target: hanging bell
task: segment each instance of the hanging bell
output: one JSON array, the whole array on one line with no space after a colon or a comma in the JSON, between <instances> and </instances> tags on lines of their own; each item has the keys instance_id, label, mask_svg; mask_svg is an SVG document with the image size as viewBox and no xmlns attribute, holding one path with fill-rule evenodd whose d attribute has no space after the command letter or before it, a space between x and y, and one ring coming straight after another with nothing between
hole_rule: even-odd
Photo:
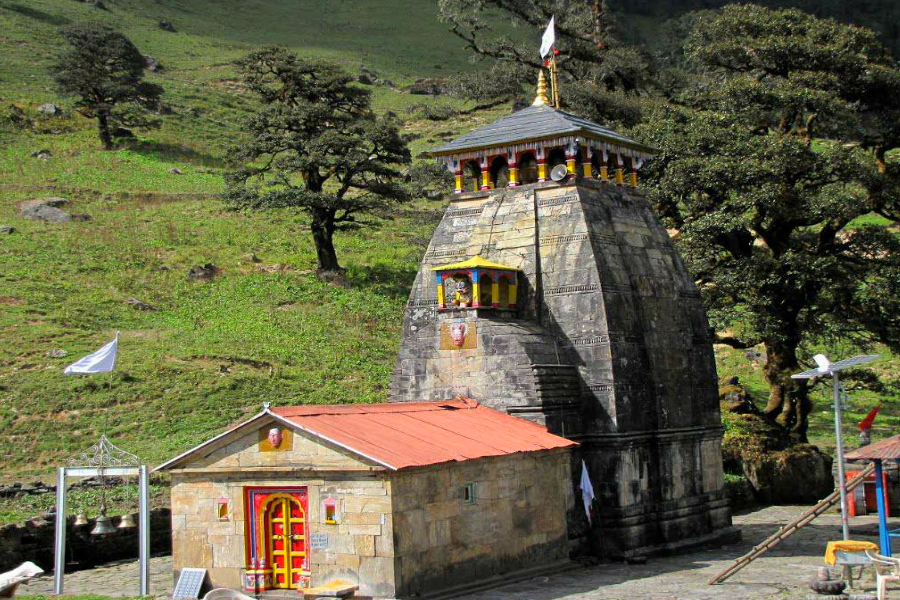
<instances>
[{"instance_id":1,"label":"hanging bell","mask_svg":"<svg viewBox=\"0 0 900 600\"><path fill-rule=\"evenodd\" d=\"M117 527L119 529L128 529L136 527L136 523L132 514L129 513L122 516L119 523Z\"/></svg>"},{"instance_id":2,"label":"hanging bell","mask_svg":"<svg viewBox=\"0 0 900 600\"><path fill-rule=\"evenodd\" d=\"M101 507L100 514L97 518L94 527L91 531L91 535L102 535L115 532L115 528L112 524L111 518L107 516L105 507Z\"/></svg>"},{"instance_id":3,"label":"hanging bell","mask_svg":"<svg viewBox=\"0 0 900 600\"><path fill-rule=\"evenodd\" d=\"M83 526L88 524L89 522L84 513L80 512L75 516L74 526Z\"/></svg>"}]
</instances>

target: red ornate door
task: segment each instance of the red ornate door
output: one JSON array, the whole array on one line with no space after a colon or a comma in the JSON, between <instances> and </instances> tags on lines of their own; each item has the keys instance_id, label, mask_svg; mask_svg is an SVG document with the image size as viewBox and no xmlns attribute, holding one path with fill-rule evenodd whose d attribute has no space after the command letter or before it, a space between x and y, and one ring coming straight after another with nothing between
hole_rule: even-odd
<instances>
[{"instance_id":1,"label":"red ornate door","mask_svg":"<svg viewBox=\"0 0 900 600\"><path fill-rule=\"evenodd\" d=\"M272 574L271 577L272 587L282 589L296 589L308 586L309 576L307 568L306 511L298 498L288 494L275 494L267 500L264 514L266 542Z\"/></svg>"}]
</instances>

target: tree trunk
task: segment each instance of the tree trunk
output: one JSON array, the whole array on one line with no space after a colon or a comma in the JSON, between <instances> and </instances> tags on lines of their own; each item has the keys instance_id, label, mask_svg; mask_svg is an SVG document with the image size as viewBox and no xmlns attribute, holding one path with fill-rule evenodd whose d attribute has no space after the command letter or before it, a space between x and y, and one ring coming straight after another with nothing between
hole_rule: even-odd
<instances>
[{"instance_id":1,"label":"tree trunk","mask_svg":"<svg viewBox=\"0 0 900 600\"><path fill-rule=\"evenodd\" d=\"M764 370L766 379L770 388L769 400L764 411L768 419L788 429L797 442L807 442L808 417L812 406L809 397L808 383L804 380L792 380L791 375L801 371L796 353L797 345L790 343L776 343L766 342L767 359Z\"/></svg>"},{"instance_id":2,"label":"tree trunk","mask_svg":"<svg viewBox=\"0 0 900 600\"><path fill-rule=\"evenodd\" d=\"M108 122L108 114L104 111L99 112L97 117L98 123L99 136L105 150L113 150L113 144Z\"/></svg>"},{"instance_id":3,"label":"tree trunk","mask_svg":"<svg viewBox=\"0 0 900 600\"><path fill-rule=\"evenodd\" d=\"M316 249L318 265L319 271L338 271L342 270L338 262L333 242L334 224L331 215L315 211L312 215L311 229Z\"/></svg>"}]
</instances>

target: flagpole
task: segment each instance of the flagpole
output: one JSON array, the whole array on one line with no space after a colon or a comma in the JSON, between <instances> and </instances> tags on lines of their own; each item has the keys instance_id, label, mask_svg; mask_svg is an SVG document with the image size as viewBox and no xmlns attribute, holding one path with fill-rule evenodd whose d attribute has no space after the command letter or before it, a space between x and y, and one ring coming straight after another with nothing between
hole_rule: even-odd
<instances>
[{"instance_id":1,"label":"flagpole","mask_svg":"<svg viewBox=\"0 0 900 600\"><path fill-rule=\"evenodd\" d=\"M551 49L550 69L551 79L551 92L552 104L556 109L560 108L559 86L558 81L558 74L555 49Z\"/></svg>"}]
</instances>

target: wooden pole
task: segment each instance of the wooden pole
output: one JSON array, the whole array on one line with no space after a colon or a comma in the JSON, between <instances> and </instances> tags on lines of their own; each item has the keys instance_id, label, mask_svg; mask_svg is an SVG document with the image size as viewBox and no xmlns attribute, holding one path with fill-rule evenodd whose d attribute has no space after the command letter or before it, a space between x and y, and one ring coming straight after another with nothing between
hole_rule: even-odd
<instances>
[{"instance_id":1,"label":"wooden pole","mask_svg":"<svg viewBox=\"0 0 900 600\"><path fill-rule=\"evenodd\" d=\"M774 534L755 547L749 552L737 559L730 565L715 575L708 581L708 585L715 585L729 578L770 549L776 546L839 502L841 497L839 490L835 490L814 506L803 513L795 520L783 526ZM867 477L875 470L874 464L870 464L846 483L846 491L851 491L864 482Z\"/></svg>"}]
</instances>

